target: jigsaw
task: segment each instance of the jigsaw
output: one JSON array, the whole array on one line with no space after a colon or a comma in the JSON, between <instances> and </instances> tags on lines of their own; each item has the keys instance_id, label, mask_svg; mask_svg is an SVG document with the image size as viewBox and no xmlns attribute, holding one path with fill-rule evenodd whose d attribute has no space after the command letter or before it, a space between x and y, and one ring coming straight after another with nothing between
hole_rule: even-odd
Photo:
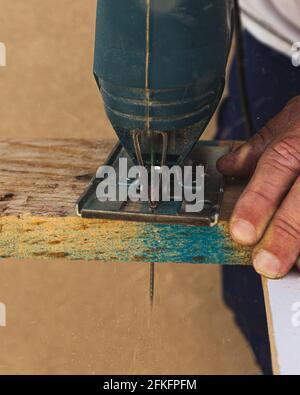
<instances>
[{"instance_id":1,"label":"jigsaw","mask_svg":"<svg viewBox=\"0 0 300 395\"><path fill-rule=\"evenodd\" d=\"M185 210L186 203L184 197L180 200L174 196L167 202L152 198L151 192L147 201L100 201L97 195L97 188L104 177L98 175L94 178L77 204L77 212L84 217L90 217L142 221L177 223L183 223L189 225L215 225L218 219L223 189L223 179L216 169L216 161L228 150L216 144L199 141L214 113L223 94L227 61L231 45L233 31L234 3L230 0L100 0L97 6L96 34L94 64L94 75L103 98L106 113L120 141L107 160L106 165L114 167L118 175L120 158L126 158L129 167L138 165L144 166L153 178L152 168L157 171L163 167L183 166L203 166L205 170L203 208L200 212L190 213ZM133 178L127 178L128 188L137 181ZM117 189L121 187L117 179ZM154 273L152 268L152 283Z\"/></svg>"}]
</instances>

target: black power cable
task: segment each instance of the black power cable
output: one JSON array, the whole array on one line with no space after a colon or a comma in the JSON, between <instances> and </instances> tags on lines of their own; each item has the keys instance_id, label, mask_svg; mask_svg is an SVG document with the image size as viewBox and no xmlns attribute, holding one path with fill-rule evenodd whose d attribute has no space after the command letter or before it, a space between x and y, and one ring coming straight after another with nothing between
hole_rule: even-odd
<instances>
[{"instance_id":1,"label":"black power cable","mask_svg":"<svg viewBox=\"0 0 300 395\"><path fill-rule=\"evenodd\" d=\"M237 62L239 82L239 86L241 101L242 111L245 119L246 131L247 134L246 137L249 138L254 134L254 129L248 93L245 66L245 54L244 43L243 30L241 20L241 14L238 0L234 0L234 16L236 37L237 55Z\"/></svg>"}]
</instances>

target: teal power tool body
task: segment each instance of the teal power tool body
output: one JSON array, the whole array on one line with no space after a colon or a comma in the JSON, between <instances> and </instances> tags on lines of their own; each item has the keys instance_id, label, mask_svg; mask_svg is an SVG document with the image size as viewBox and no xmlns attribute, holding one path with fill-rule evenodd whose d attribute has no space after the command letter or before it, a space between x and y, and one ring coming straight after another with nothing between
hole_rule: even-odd
<instances>
[{"instance_id":1,"label":"teal power tool body","mask_svg":"<svg viewBox=\"0 0 300 395\"><path fill-rule=\"evenodd\" d=\"M120 141L107 160L107 165L112 165L118 175L120 158L127 158L128 166L143 165L151 173L151 169L165 166L184 165L194 166L201 165L205 166L204 199L204 209L197 213L188 213L185 209L186 201L175 199L168 201L155 201L149 196L148 202L112 201L100 201L97 197L97 188L104 178L98 175L94 178L77 204L77 213L84 217L91 217L159 222L180 223L191 225L215 225L218 220L223 188L223 180L216 168L216 160L226 152L221 147L198 142L215 111L221 98L225 82L225 71L232 38L233 22L233 1L228 0L98 0L97 13L94 74L99 88L102 94L107 115ZM150 265L150 296L153 303L154 277L154 264ZM137 180L127 179L127 188ZM122 184L117 179L118 189Z\"/></svg>"},{"instance_id":2,"label":"teal power tool body","mask_svg":"<svg viewBox=\"0 0 300 395\"><path fill-rule=\"evenodd\" d=\"M222 178L215 168L216 160L225 152L222 148L198 142L215 111L223 93L227 60L230 48L233 28L233 1L226 0L100 0L97 6L97 12L94 73L97 83L102 94L107 115L120 141L109 157L106 164L114 166L118 172L118 159L123 157L128 159L129 166L138 164L143 165L149 169L154 166L193 165L201 164L205 166L205 208L199 213L190 215L184 211L185 202L172 201L166 202L149 201L137 203L112 201L101 202L97 199L96 190L101 179L95 177L77 205L78 212L81 216L146 221L212 225L217 222L222 192ZM129 184L135 180L127 180Z\"/></svg>"}]
</instances>

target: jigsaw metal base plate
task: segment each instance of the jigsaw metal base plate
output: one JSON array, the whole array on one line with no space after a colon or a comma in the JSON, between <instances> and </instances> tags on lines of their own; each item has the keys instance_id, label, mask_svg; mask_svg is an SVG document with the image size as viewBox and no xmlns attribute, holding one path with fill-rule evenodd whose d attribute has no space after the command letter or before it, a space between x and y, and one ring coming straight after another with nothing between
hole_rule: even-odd
<instances>
[{"instance_id":1,"label":"jigsaw metal base plate","mask_svg":"<svg viewBox=\"0 0 300 395\"><path fill-rule=\"evenodd\" d=\"M198 213L189 213L184 210L185 201L179 202L161 202L157 209L150 210L148 202L106 202L100 202L97 198L96 191L99 184L103 179L94 177L85 191L76 204L76 211L79 216L86 218L101 218L105 219L161 223L212 226L218 224L220 209L223 197L224 187L224 177L217 171L216 166L217 160L229 151L229 147L220 145L213 142L199 142L195 147L186 161L184 165L201 165L205 167L204 196L204 209ZM106 161L105 165L113 166L118 173L119 158L127 158L128 162L128 167L133 166L133 163L122 146L119 143L114 149Z\"/></svg>"}]
</instances>

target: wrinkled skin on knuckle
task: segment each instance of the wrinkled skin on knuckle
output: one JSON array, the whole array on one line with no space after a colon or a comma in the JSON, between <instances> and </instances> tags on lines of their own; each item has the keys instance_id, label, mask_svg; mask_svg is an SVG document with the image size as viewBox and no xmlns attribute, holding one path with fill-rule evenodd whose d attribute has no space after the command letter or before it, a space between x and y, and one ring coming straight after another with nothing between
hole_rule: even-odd
<instances>
[{"instance_id":1,"label":"wrinkled skin on knuckle","mask_svg":"<svg viewBox=\"0 0 300 395\"><path fill-rule=\"evenodd\" d=\"M253 213L253 210L256 206L258 200L264 204L263 208L266 209L266 207L270 208L271 209L276 203L276 201L273 196L268 193L266 193L264 189L259 190L255 190L251 188L247 189L247 194L248 200L252 199L251 209ZM266 183L266 189L275 188L275 186L273 182L268 181L268 183Z\"/></svg>"},{"instance_id":2,"label":"wrinkled skin on knuckle","mask_svg":"<svg viewBox=\"0 0 300 395\"><path fill-rule=\"evenodd\" d=\"M253 190L255 187L255 191L265 196L266 200L271 201L275 204L279 197L286 193L287 188L292 182L287 172L285 167L273 158L273 155L269 153L268 155L263 156L260 160L253 178L254 180L249 185L246 189L246 191L250 189Z\"/></svg>"},{"instance_id":3,"label":"wrinkled skin on knuckle","mask_svg":"<svg viewBox=\"0 0 300 395\"><path fill-rule=\"evenodd\" d=\"M293 214L291 211L290 215L288 215L282 216L284 215L277 216L276 221L274 221L273 230L275 235L279 238L286 237L292 241L295 242L299 243L300 241L300 221L297 221L294 216L293 218Z\"/></svg>"},{"instance_id":4,"label":"wrinkled skin on knuckle","mask_svg":"<svg viewBox=\"0 0 300 395\"><path fill-rule=\"evenodd\" d=\"M268 152L268 156L266 161L270 167L276 168L281 171L289 171L298 175L300 172L300 132L298 136L287 136L277 140L269 147Z\"/></svg>"}]
</instances>

